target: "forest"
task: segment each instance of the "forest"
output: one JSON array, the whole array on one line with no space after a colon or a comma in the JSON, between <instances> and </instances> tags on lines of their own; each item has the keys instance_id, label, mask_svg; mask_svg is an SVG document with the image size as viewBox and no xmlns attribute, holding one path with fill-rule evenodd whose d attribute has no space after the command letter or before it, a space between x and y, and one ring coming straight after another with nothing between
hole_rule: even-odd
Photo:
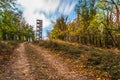
<instances>
[{"instance_id":1,"label":"forest","mask_svg":"<svg viewBox=\"0 0 120 80\"><path fill-rule=\"evenodd\" d=\"M33 30L34 26L30 25L23 16L24 12L21 5L17 4L16 0L0 0L0 80L120 80L120 0L74 0L77 1L74 9L76 16L73 21L68 19L73 15L68 16L61 14L59 16L55 21L53 25L53 29L50 31L48 31L48 40L36 40L35 31ZM71 0L63 0L66 1L73 1ZM45 5L51 8L52 6ZM48 0L50 1L54 1L56 0ZM40 2L44 0L39 0Z\"/></svg>"},{"instance_id":2,"label":"forest","mask_svg":"<svg viewBox=\"0 0 120 80\"><path fill-rule=\"evenodd\" d=\"M20 7L20 5L16 4L16 0L0 0L0 40L21 40L26 41L24 40L29 41L34 40L34 34L33 27L26 22L22 15L22 10L19 9L18 6Z\"/></svg>"},{"instance_id":3,"label":"forest","mask_svg":"<svg viewBox=\"0 0 120 80\"><path fill-rule=\"evenodd\" d=\"M54 29L50 32L49 33L49 38L55 39L59 39L67 41L76 42L87 45L93 45L99 47L113 48L112 47L120 48L120 1L118 0L79 0L75 8L75 13L76 11L77 16L73 21L69 22L67 21L69 16L62 16L57 19L55 24L54 25Z\"/></svg>"}]
</instances>

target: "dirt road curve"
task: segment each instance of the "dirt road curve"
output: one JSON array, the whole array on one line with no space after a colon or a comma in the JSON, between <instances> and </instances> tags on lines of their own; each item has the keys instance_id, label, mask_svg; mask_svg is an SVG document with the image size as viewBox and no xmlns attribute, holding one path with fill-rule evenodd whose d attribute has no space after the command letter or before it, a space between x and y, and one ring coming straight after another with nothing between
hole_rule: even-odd
<instances>
[{"instance_id":1,"label":"dirt road curve","mask_svg":"<svg viewBox=\"0 0 120 80\"><path fill-rule=\"evenodd\" d=\"M37 46L31 44L23 43L15 50L14 54L15 56L11 62L10 62L9 66L10 65L6 70L4 74L2 75L4 76L1 76L0 80L91 80L86 77L82 75L76 73L70 70L67 66L67 64L62 61L58 58L57 58L53 55L49 54L49 50L48 52L47 50Z\"/></svg>"}]
</instances>

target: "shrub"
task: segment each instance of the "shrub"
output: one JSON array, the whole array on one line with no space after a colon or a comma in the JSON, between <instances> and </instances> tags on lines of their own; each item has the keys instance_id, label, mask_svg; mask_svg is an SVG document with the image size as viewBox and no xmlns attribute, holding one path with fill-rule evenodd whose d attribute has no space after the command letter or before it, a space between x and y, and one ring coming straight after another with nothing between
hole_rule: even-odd
<instances>
[{"instance_id":1,"label":"shrub","mask_svg":"<svg viewBox=\"0 0 120 80\"><path fill-rule=\"evenodd\" d=\"M62 42L58 43L60 42L49 40L51 41L40 41L39 44L41 46L45 46L43 47L48 48L55 51L62 52L62 54L60 53L61 56L66 58L66 57L68 58L69 56L69 58L77 60L77 61L79 64L83 64L85 67L85 68L90 70L89 66L90 67L94 67L94 70L99 71L101 72L99 73L101 74L97 75L98 78L98 76L101 77L101 75L103 79L105 77L109 78L109 77L113 80L115 80L120 79L120 55L116 54L114 53L116 52L103 51L105 50L98 49L94 47L92 47L81 45L75 46L77 45L71 45L73 44L63 42L62 44ZM92 74L96 77L96 76L97 72L96 74Z\"/></svg>"},{"instance_id":2,"label":"shrub","mask_svg":"<svg viewBox=\"0 0 120 80\"><path fill-rule=\"evenodd\" d=\"M102 53L100 54L91 54L91 56L89 56L87 62L87 66L93 66L97 69L101 70L103 72L107 72L109 75L109 77L110 75L112 80L116 80L120 78L120 56L116 54L110 53L108 53L104 54L106 53Z\"/></svg>"},{"instance_id":3,"label":"shrub","mask_svg":"<svg viewBox=\"0 0 120 80\"><path fill-rule=\"evenodd\" d=\"M69 44L61 43L54 41L50 40L48 41L44 41L34 42L37 44L38 42L40 46L44 46L46 48L50 48L51 50L58 51L62 51L64 53L69 54L73 56L74 55L80 54L81 52L81 51L78 46L76 46Z\"/></svg>"}]
</instances>

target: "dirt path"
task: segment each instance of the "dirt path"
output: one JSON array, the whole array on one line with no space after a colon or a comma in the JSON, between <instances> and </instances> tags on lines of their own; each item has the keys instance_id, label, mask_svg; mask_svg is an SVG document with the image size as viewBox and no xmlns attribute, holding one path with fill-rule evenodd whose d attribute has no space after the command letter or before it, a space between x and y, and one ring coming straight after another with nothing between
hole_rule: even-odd
<instances>
[{"instance_id":1,"label":"dirt path","mask_svg":"<svg viewBox=\"0 0 120 80\"><path fill-rule=\"evenodd\" d=\"M14 52L14 57L12 61L10 63L8 67L3 75L0 79L1 80L35 80L32 74L30 74L31 72L30 71L29 64L27 60L27 58L24 53L25 49L24 48L24 43L20 44L20 45Z\"/></svg>"},{"instance_id":2,"label":"dirt path","mask_svg":"<svg viewBox=\"0 0 120 80\"><path fill-rule=\"evenodd\" d=\"M0 80L91 80L86 77L82 75L78 74L74 72L69 69L66 63L65 63L60 59L54 55L48 53L51 53L45 49L42 48L31 44L26 43L22 43L14 52L14 57L10 63L8 68L6 68L6 70L4 74L0 78Z\"/></svg>"},{"instance_id":3,"label":"dirt path","mask_svg":"<svg viewBox=\"0 0 120 80\"><path fill-rule=\"evenodd\" d=\"M59 80L91 80L86 77L82 75L76 73L70 70L67 66L67 64L62 61L57 57L53 55L49 54L49 51L45 50L42 48L37 46L31 45L29 46L32 46L33 49L36 49L38 55L42 57L43 57L43 59L47 62L48 62L49 65L53 67L51 68L54 68L57 74L57 76L61 76L63 78L61 79Z\"/></svg>"}]
</instances>

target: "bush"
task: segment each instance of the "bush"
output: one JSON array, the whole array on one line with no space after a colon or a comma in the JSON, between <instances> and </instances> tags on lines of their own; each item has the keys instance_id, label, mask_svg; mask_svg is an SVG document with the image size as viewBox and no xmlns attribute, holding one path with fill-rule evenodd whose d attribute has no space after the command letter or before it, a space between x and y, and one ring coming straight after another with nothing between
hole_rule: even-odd
<instances>
[{"instance_id":1,"label":"bush","mask_svg":"<svg viewBox=\"0 0 120 80\"><path fill-rule=\"evenodd\" d=\"M4 41L2 42L0 42L0 58L1 56L0 63L0 67L1 69L2 65L4 65L12 58L10 58L14 50L14 48L17 48L15 47L19 44L18 43L9 41L10 42Z\"/></svg>"},{"instance_id":2,"label":"bush","mask_svg":"<svg viewBox=\"0 0 120 80\"><path fill-rule=\"evenodd\" d=\"M74 46L70 44L60 43L59 43L55 41L50 40L48 41L44 41L34 42L37 44L38 42L40 46L44 46L46 48L50 48L51 50L58 51L62 51L64 53L69 54L73 56L74 55L80 54L81 52L81 51L78 46Z\"/></svg>"},{"instance_id":3,"label":"bush","mask_svg":"<svg viewBox=\"0 0 120 80\"><path fill-rule=\"evenodd\" d=\"M106 53L97 54L93 53L95 54L91 54L88 58L87 62L87 66L93 66L97 69L101 70L103 72L107 72L109 75L109 77L110 75L112 80L116 80L120 78L120 56L116 54L110 53L108 53L104 54Z\"/></svg>"},{"instance_id":4,"label":"bush","mask_svg":"<svg viewBox=\"0 0 120 80\"><path fill-rule=\"evenodd\" d=\"M98 49L94 47L85 46L81 45L76 46L76 45L69 44L64 42L64 43L50 40L51 41L43 41L37 42L38 45L38 42L40 46L45 46L43 47L48 48L55 51L62 52L62 54L60 53L61 56L66 58L66 57L68 58L78 60L76 61L80 64L83 64L85 67L85 69L92 70L88 67L93 67L95 71L92 71L96 73L94 74L92 74L96 77L98 77L98 76L102 78L106 77L108 78L112 78L110 79L115 80L120 79L120 57L117 53L116 55L115 52L111 52ZM96 72L96 71L100 71L100 74Z\"/></svg>"}]
</instances>

